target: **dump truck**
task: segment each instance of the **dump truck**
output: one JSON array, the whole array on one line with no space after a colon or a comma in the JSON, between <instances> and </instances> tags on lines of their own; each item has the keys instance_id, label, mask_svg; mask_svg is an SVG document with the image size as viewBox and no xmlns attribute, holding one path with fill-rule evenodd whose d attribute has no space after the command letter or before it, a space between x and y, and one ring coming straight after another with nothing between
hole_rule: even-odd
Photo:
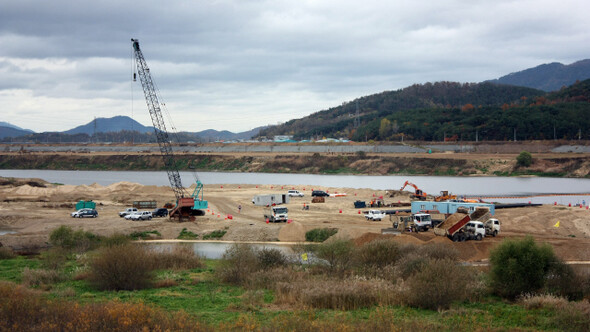
<instances>
[{"instance_id":1,"label":"dump truck","mask_svg":"<svg viewBox=\"0 0 590 332\"><path fill-rule=\"evenodd\" d=\"M265 210L264 217L266 221L271 222L286 222L288 219L288 210L286 207L274 206L270 206Z\"/></svg>"},{"instance_id":2,"label":"dump truck","mask_svg":"<svg viewBox=\"0 0 590 332\"><path fill-rule=\"evenodd\" d=\"M454 242L470 240L471 239L481 240L486 235L485 226L483 220L487 221L490 216L490 210L485 207L478 207L473 213L469 214L467 209L461 208L457 209L457 212L451 215L443 222L433 229L436 236L446 236Z\"/></svg>"}]
</instances>

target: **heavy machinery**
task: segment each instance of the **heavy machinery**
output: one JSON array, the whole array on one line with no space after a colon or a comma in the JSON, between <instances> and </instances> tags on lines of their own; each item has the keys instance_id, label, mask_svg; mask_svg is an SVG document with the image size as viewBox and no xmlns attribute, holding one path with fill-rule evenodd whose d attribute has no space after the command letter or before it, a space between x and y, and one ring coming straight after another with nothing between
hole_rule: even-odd
<instances>
[{"instance_id":1,"label":"heavy machinery","mask_svg":"<svg viewBox=\"0 0 590 332\"><path fill-rule=\"evenodd\" d=\"M457 199L457 196L449 193L448 191L441 191L440 194L441 192L440 196L435 197L434 200L437 202Z\"/></svg>"},{"instance_id":2,"label":"heavy machinery","mask_svg":"<svg viewBox=\"0 0 590 332\"><path fill-rule=\"evenodd\" d=\"M421 200L426 200L427 196L427 194L420 189L414 184L408 181L406 181L403 185L399 191L401 191L400 192L404 190L406 186L410 185L411 186L415 189L415 193L412 196L413 198Z\"/></svg>"},{"instance_id":3,"label":"heavy machinery","mask_svg":"<svg viewBox=\"0 0 590 332\"><path fill-rule=\"evenodd\" d=\"M176 204L169 213L170 218L180 221L187 220L194 220L194 215L204 215L204 211L208 206L208 202L203 199L203 185L195 175L196 187L190 196L181 184L181 179L175 159L169 136L162 114L160 102L148 67L141 50L137 39L131 39L137 71L139 76L144 93L149 113L151 117L160 151L164 161L165 166L171 187L176 197ZM134 72L134 81L137 75Z\"/></svg>"}]
</instances>

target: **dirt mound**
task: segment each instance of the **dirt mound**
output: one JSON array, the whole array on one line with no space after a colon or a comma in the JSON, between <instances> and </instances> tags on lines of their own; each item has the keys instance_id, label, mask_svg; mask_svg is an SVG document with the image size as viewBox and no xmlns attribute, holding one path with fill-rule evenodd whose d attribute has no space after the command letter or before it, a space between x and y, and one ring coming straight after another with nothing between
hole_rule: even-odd
<instances>
[{"instance_id":1,"label":"dirt mound","mask_svg":"<svg viewBox=\"0 0 590 332\"><path fill-rule=\"evenodd\" d=\"M278 237L281 242L301 242L305 241L305 229L303 225L296 221L291 222L285 225L280 229Z\"/></svg>"}]
</instances>

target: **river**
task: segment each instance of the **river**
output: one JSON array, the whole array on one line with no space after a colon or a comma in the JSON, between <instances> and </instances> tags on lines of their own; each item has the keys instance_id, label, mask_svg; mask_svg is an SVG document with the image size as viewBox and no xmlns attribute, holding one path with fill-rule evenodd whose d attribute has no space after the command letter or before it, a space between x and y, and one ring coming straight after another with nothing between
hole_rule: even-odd
<instances>
[{"instance_id":1,"label":"river","mask_svg":"<svg viewBox=\"0 0 590 332\"><path fill-rule=\"evenodd\" d=\"M364 188L378 190L399 189L407 179L428 193L436 195L442 190L447 190L457 195L472 197L482 196L487 197L494 197L493 201L512 203L519 202L571 204L590 203L590 179L531 177L463 177L429 176L380 176L358 175L318 175L308 174L262 173L198 172L199 180L205 184L205 188L209 185L234 184L248 184L298 186L319 186L357 189ZM40 178L49 182L76 185L89 185L95 183L103 185L126 181L149 185L165 186L169 184L166 172L162 171L74 171L52 170L10 170L2 169L0 173L2 177L33 178ZM193 183L193 172L180 172L185 187ZM507 196L523 196L520 198L497 198ZM413 190L410 186L405 190Z\"/></svg>"}]
</instances>

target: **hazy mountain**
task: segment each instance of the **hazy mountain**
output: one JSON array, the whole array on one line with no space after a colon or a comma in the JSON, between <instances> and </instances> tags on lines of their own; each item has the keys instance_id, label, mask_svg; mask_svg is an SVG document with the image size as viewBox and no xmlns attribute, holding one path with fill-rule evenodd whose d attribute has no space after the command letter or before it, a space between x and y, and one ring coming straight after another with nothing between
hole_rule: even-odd
<instances>
[{"instance_id":1,"label":"hazy mountain","mask_svg":"<svg viewBox=\"0 0 590 332\"><path fill-rule=\"evenodd\" d=\"M101 132L105 133L110 132L118 132L123 130L130 131L137 131L142 133L151 132L153 131L153 127L147 127L127 116L116 116L111 118L98 118L88 123L63 132L66 134L75 134L84 133L90 135Z\"/></svg>"},{"instance_id":2,"label":"hazy mountain","mask_svg":"<svg viewBox=\"0 0 590 332\"><path fill-rule=\"evenodd\" d=\"M0 125L0 139L2 139L6 137L15 137L22 136L33 133L33 131L29 130L24 130L19 128L15 126L10 126ZM5 124L7 124L4 122L0 122L0 123Z\"/></svg>"},{"instance_id":3,"label":"hazy mountain","mask_svg":"<svg viewBox=\"0 0 590 332\"><path fill-rule=\"evenodd\" d=\"M507 75L494 80L488 81L493 83L506 84L534 88L548 92L552 91L556 91L564 87L570 86L577 81L582 81L590 78L590 59L586 59L567 65L556 62L547 64L543 64L536 67L513 73Z\"/></svg>"},{"instance_id":4,"label":"hazy mountain","mask_svg":"<svg viewBox=\"0 0 590 332\"><path fill-rule=\"evenodd\" d=\"M31 133L35 132L29 129L25 129L9 123L8 122L0 121L0 126L5 127L7 127L23 131L30 133Z\"/></svg>"},{"instance_id":5,"label":"hazy mountain","mask_svg":"<svg viewBox=\"0 0 590 332\"><path fill-rule=\"evenodd\" d=\"M218 131L213 129L203 130L205 131L196 132L195 135L199 136L202 140L207 141L213 141L222 140L226 141L231 140L237 140L241 139L246 140L250 139L255 136L257 136L261 129L262 130L268 126L261 126L248 131L238 133L234 133L226 130Z\"/></svg>"}]
</instances>

